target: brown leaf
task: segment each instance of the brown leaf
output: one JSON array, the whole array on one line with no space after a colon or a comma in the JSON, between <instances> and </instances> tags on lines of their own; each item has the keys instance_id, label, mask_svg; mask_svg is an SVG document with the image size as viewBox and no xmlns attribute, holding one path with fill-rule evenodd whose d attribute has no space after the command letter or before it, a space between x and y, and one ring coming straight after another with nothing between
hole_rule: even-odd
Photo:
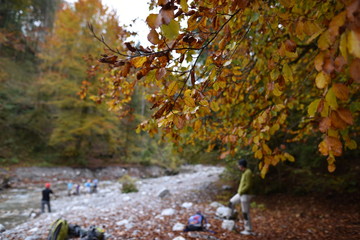
<instances>
[{"instance_id":1,"label":"brown leaf","mask_svg":"<svg viewBox=\"0 0 360 240\"><path fill-rule=\"evenodd\" d=\"M324 118L322 118L319 124L319 130L324 133L325 132L330 128L331 124L331 119L328 117Z\"/></svg>"},{"instance_id":2,"label":"brown leaf","mask_svg":"<svg viewBox=\"0 0 360 240\"><path fill-rule=\"evenodd\" d=\"M288 38L285 42L285 47L287 51L291 52L295 52L296 50L296 46L297 46L295 42L289 39Z\"/></svg>"},{"instance_id":3,"label":"brown leaf","mask_svg":"<svg viewBox=\"0 0 360 240\"><path fill-rule=\"evenodd\" d=\"M191 80L192 86L195 86L195 73L193 69L191 72Z\"/></svg>"},{"instance_id":4,"label":"brown leaf","mask_svg":"<svg viewBox=\"0 0 360 240\"><path fill-rule=\"evenodd\" d=\"M166 69L164 68L159 68L161 69L157 69L156 72L156 79L159 80L163 78L166 74Z\"/></svg>"},{"instance_id":5,"label":"brown leaf","mask_svg":"<svg viewBox=\"0 0 360 240\"><path fill-rule=\"evenodd\" d=\"M99 59L99 62L106 63L115 64L113 63L117 60L117 56L115 55L111 55L113 56L106 56Z\"/></svg>"},{"instance_id":6,"label":"brown leaf","mask_svg":"<svg viewBox=\"0 0 360 240\"><path fill-rule=\"evenodd\" d=\"M174 11L171 9L167 10L161 9L159 15L160 17L161 15L161 23L164 24L168 25L171 21L173 18L174 20Z\"/></svg>"},{"instance_id":7,"label":"brown leaf","mask_svg":"<svg viewBox=\"0 0 360 240\"><path fill-rule=\"evenodd\" d=\"M334 62L335 65L335 69L337 72L341 72L342 71L344 66L347 62L345 58L341 55L340 55L337 57L336 58Z\"/></svg>"},{"instance_id":8,"label":"brown leaf","mask_svg":"<svg viewBox=\"0 0 360 240\"><path fill-rule=\"evenodd\" d=\"M184 116L180 115L174 115L174 117L173 121L176 126L178 129L182 129L184 126L186 121L185 120Z\"/></svg>"},{"instance_id":9,"label":"brown leaf","mask_svg":"<svg viewBox=\"0 0 360 240\"><path fill-rule=\"evenodd\" d=\"M356 59L351 63L350 68L350 75L353 80L357 83L360 83L360 59Z\"/></svg>"},{"instance_id":10,"label":"brown leaf","mask_svg":"<svg viewBox=\"0 0 360 240\"><path fill-rule=\"evenodd\" d=\"M125 42L125 44L129 51L134 52L136 51L136 48L133 47L130 42Z\"/></svg>"},{"instance_id":11,"label":"brown leaf","mask_svg":"<svg viewBox=\"0 0 360 240\"><path fill-rule=\"evenodd\" d=\"M340 83L337 83L333 84L333 90L336 97L341 100L347 100L349 97L349 88L344 84Z\"/></svg>"},{"instance_id":12,"label":"brown leaf","mask_svg":"<svg viewBox=\"0 0 360 240\"><path fill-rule=\"evenodd\" d=\"M331 58L327 58L324 60L323 71L326 72L328 74L329 74L334 71L335 67L334 69L334 63L332 59Z\"/></svg>"},{"instance_id":13,"label":"brown leaf","mask_svg":"<svg viewBox=\"0 0 360 240\"><path fill-rule=\"evenodd\" d=\"M350 125L353 125L354 123L354 121L351 113L348 109L340 108L341 109L337 109L336 111L339 117L345 122Z\"/></svg>"},{"instance_id":14,"label":"brown leaf","mask_svg":"<svg viewBox=\"0 0 360 240\"><path fill-rule=\"evenodd\" d=\"M151 14L147 17L146 22L151 29L154 29L160 26L161 24L161 16L160 18L158 14Z\"/></svg>"},{"instance_id":15,"label":"brown leaf","mask_svg":"<svg viewBox=\"0 0 360 240\"><path fill-rule=\"evenodd\" d=\"M154 44L159 44L160 42L159 35L155 29L151 29L148 35L147 34L147 38L149 41L150 42Z\"/></svg>"},{"instance_id":16,"label":"brown leaf","mask_svg":"<svg viewBox=\"0 0 360 240\"><path fill-rule=\"evenodd\" d=\"M124 68L123 66L121 73L119 74L123 77L126 77L128 74L131 68L131 64L128 62L126 62Z\"/></svg>"},{"instance_id":17,"label":"brown leaf","mask_svg":"<svg viewBox=\"0 0 360 240\"><path fill-rule=\"evenodd\" d=\"M331 120L331 124L334 128L341 129L345 129L347 127L347 123L344 121L342 119L338 114L336 111L332 111L330 115Z\"/></svg>"}]
</instances>

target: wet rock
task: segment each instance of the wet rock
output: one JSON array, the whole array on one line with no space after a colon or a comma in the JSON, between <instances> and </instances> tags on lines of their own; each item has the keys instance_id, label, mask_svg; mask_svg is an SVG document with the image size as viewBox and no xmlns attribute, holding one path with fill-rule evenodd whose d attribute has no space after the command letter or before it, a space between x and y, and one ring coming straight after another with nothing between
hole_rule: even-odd
<instances>
[{"instance_id":1,"label":"wet rock","mask_svg":"<svg viewBox=\"0 0 360 240\"><path fill-rule=\"evenodd\" d=\"M210 205L210 207L216 208L223 207L225 207L220 203L216 202L212 202Z\"/></svg>"}]
</instances>

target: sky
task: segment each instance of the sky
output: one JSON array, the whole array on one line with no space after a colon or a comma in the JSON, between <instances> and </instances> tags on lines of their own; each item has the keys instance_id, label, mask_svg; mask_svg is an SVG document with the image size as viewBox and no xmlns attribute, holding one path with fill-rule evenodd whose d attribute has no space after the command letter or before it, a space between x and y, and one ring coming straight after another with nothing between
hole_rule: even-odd
<instances>
[{"instance_id":1,"label":"sky","mask_svg":"<svg viewBox=\"0 0 360 240\"><path fill-rule=\"evenodd\" d=\"M136 42L140 41L141 45L145 46L149 46L150 44L147 39L147 36L150 30L145 21L147 17L150 13L148 7L148 0L102 0L102 3L110 9L114 9L116 11L119 18L120 25L128 25L127 29L130 31L136 32L140 35L130 39ZM77 0L66 0L67 2L72 3L77 2ZM138 20L133 24L133 20L136 19Z\"/></svg>"}]
</instances>

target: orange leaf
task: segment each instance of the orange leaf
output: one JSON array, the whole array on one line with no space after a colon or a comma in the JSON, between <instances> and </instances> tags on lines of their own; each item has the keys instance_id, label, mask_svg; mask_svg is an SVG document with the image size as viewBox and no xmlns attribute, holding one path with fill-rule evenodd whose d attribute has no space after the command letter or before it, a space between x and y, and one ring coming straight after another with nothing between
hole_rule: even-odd
<instances>
[{"instance_id":1,"label":"orange leaf","mask_svg":"<svg viewBox=\"0 0 360 240\"><path fill-rule=\"evenodd\" d=\"M337 138L335 137L331 137L327 136L325 139L326 142L334 156L341 156L342 152L342 145L341 141Z\"/></svg>"},{"instance_id":2,"label":"orange leaf","mask_svg":"<svg viewBox=\"0 0 360 240\"><path fill-rule=\"evenodd\" d=\"M329 165L328 166L328 171L330 172L334 172L336 168L335 164L331 164Z\"/></svg>"},{"instance_id":3,"label":"orange leaf","mask_svg":"<svg viewBox=\"0 0 360 240\"><path fill-rule=\"evenodd\" d=\"M323 120L321 120L319 125L319 129L321 132L325 132L330 128L331 124L331 119L328 117L324 118L321 119Z\"/></svg>"},{"instance_id":4,"label":"orange leaf","mask_svg":"<svg viewBox=\"0 0 360 240\"><path fill-rule=\"evenodd\" d=\"M324 56L323 52L321 52L315 57L314 62L314 64L317 71L320 72L322 69L322 67L324 63Z\"/></svg>"},{"instance_id":5,"label":"orange leaf","mask_svg":"<svg viewBox=\"0 0 360 240\"><path fill-rule=\"evenodd\" d=\"M225 159L230 153L230 151L225 151L227 152L222 152L220 156L220 159Z\"/></svg>"},{"instance_id":6,"label":"orange leaf","mask_svg":"<svg viewBox=\"0 0 360 240\"><path fill-rule=\"evenodd\" d=\"M354 123L352 115L350 111L346 109L342 108L341 108L336 111L341 119L345 122L350 125L353 125Z\"/></svg>"},{"instance_id":7,"label":"orange leaf","mask_svg":"<svg viewBox=\"0 0 360 240\"><path fill-rule=\"evenodd\" d=\"M349 96L349 90L347 86L341 83L336 83L334 84L333 85L333 90L335 94L336 97L341 100L347 100Z\"/></svg>"}]
</instances>

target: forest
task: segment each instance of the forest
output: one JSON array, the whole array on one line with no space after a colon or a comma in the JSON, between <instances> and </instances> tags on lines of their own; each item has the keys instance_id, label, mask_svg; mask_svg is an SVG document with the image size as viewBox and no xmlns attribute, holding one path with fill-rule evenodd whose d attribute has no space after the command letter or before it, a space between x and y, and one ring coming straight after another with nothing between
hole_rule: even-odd
<instances>
[{"instance_id":1,"label":"forest","mask_svg":"<svg viewBox=\"0 0 360 240\"><path fill-rule=\"evenodd\" d=\"M136 39L137 33L128 31L120 16L97 0L80 0L74 3L57 0L0 0L0 132L0 164L5 167L20 166L47 166L98 167L116 165L158 165L174 171L182 164L215 164L228 167L230 174L233 165L239 158L246 158L261 183L259 193L286 192L300 193L317 192L357 193L360 185L359 137L360 29L360 3L356 1L318 1L280 0L274 1L150 0L149 9L158 11L147 16L149 46L142 46Z\"/></svg>"}]
</instances>

